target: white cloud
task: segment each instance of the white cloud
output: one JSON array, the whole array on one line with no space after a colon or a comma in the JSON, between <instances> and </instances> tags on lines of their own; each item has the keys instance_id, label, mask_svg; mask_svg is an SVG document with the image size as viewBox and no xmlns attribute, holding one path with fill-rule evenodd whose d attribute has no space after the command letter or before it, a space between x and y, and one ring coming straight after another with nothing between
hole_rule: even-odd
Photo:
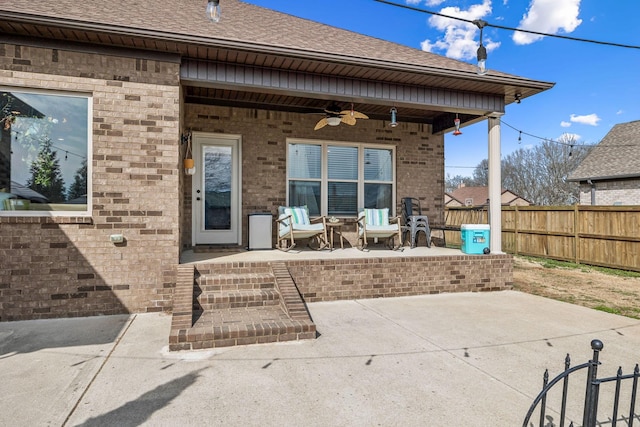
<instances>
[{"instance_id":1,"label":"white cloud","mask_svg":"<svg viewBox=\"0 0 640 427\"><path fill-rule=\"evenodd\" d=\"M444 33L444 35L436 41L426 40L421 43L422 49L426 51L444 51L445 56L456 59L464 59L468 60L476 58L479 39L479 32L478 27L474 24L434 15L428 19L429 25ZM468 9L463 10L456 6L445 7L438 12L441 14L465 19L471 21L483 18L491 13L491 0L484 0L481 4L472 5ZM499 47L500 43L492 41L485 32L483 35L483 44L489 53Z\"/></svg>"},{"instance_id":2,"label":"white cloud","mask_svg":"<svg viewBox=\"0 0 640 427\"><path fill-rule=\"evenodd\" d=\"M618 110L616 113L616 115L620 115L624 113L624 111L622 110Z\"/></svg>"},{"instance_id":3,"label":"white cloud","mask_svg":"<svg viewBox=\"0 0 640 427\"><path fill-rule=\"evenodd\" d=\"M560 126L563 127L570 127L571 125L571 123L570 122L562 121L561 120Z\"/></svg>"},{"instance_id":4,"label":"white cloud","mask_svg":"<svg viewBox=\"0 0 640 427\"><path fill-rule=\"evenodd\" d=\"M583 21L578 18L581 0L531 0L527 13L523 16L518 28L544 33L555 34L560 32L569 33L573 32ZM530 44L543 38L543 36L519 32L515 32L512 38L515 43L521 45Z\"/></svg>"},{"instance_id":5,"label":"white cloud","mask_svg":"<svg viewBox=\"0 0 640 427\"><path fill-rule=\"evenodd\" d=\"M580 115L571 114L570 119L571 122L576 123L584 124L592 126L597 126L599 121L602 119L600 118L599 118L597 114L593 113L593 114L578 116Z\"/></svg>"}]
</instances>

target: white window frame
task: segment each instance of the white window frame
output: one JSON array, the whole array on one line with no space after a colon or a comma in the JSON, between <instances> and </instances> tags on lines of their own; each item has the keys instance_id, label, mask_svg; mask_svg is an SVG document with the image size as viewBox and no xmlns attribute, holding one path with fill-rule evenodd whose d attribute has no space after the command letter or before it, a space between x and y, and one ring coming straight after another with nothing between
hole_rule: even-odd
<instances>
[{"instance_id":1,"label":"white window frame","mask_svg":"<svg viewBox=\"0 0 640 427\"><path fill-rule=\"evenodd\" d=\"M391 216L396 216L396 189L397 185L396 164L396 145L368 143L362 143L343 141L321 140L293 138L287 138L286 143L286 199L288 205L290 198L289 189L291 180L296 181L302 181L317 182L317 179L310 179L290 178L289 149L290 145L295 144L300 144L317 145L321 146L321 176L320 181L322 197L320 201L321 207L320 211L322 216L328 216L328 185L329 181L347 182L354 182L354 181L339 179L328 180L328 146L337 146L354 147L358 149L357 210L359 211L364 208L364 199L365 195L364 188L365 184L392 184L392 206L389 207ZM381 149L391 151L392 161L392 181L364 180L365 149ZM348 217L356 217L356 214Z\"/></svg>"},{"instance_id":2,"label":"white window frame","mask_svg":"<svg viewBox=\"0 0 640 427\"><path fill-rule=\"evenodd\" d=\"M0 91L5 92L19 92L39 95L62 96L81 98L87 99L87 197L86 210L18 210L14 211L6 210L0 210L0 216L5 217L92 217L92 188L93 128L93 94L84 92L62 91L28 87L0 85Z\"/></svg>"}]
</instances>

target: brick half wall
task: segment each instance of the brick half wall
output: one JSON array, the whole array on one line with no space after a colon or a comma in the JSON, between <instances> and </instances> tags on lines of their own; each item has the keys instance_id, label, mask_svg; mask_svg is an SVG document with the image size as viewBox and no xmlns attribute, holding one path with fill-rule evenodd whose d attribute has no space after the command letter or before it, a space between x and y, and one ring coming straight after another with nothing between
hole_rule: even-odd
<instances>
[{"instance_id":1,"label":"brick half wall","mask_svg":"<svg viewBox=\"0 0 640 427\"><path fill-rule=\"evenodd\" d=\"M473 292L511 290L513 283L513 259L510 254L473 256L465 255L422 257L378 258L329 260L304 260L287 262L287 266L304 300L310 302L407 296L459 292Z\"/></svg>"}]
</instances>

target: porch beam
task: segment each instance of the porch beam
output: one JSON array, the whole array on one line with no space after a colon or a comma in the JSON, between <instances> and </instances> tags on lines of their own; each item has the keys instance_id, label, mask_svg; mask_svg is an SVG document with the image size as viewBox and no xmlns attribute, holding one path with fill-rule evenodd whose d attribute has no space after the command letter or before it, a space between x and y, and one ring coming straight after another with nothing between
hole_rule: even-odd
<instances>
[{"instance_id":1,"label":"porch beam","mask_svg":"<svg viewBox=\"0 0 640 427\"><path fill-rule=\"evenodd\" d=\"M495 113L488 118L488 186L489 208L490 242L490 252L496 254L502 254L501 237L501 216L502 212L501 207L501 133L500 135L501 125L500 118L502 114Z\"/></svg>"},{"instance_id":2,"label":"porch beam","mask_svg":"<svg viewBox=\"0 0 640 427\"><path fill-rule=\"evenodd\" d=\"M189 59L185 59L182 64L180 74L181 80L194 85L232 90L250 91L351 102L367 103L381 105L404 106L442 112L452 111L474 115L483 115L489 112L504 112L505 103L503 95L478 94L447 89L407 85L342 77L319 75L295 71Z\"/></svg>"}]
</instances>

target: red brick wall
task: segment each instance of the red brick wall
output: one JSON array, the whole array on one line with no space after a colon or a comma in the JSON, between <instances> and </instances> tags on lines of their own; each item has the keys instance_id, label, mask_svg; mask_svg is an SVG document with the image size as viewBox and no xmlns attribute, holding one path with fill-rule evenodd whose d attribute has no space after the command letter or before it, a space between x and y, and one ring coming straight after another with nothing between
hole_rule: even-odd
<instances>
[{"instance_id":1,"label":"red brick wall","mask_svg":"<svg viewBox=\"0 0 640 427\"><path fill-rule=\"evenodd\" d=\"M93 95L92 187L93 210L88 218L60 217L0 217L0 321L11 320L165 310L170 309L179 252L179 150L179 64L144 59L80 53L60 50L0 44L0 83L10 87L79 92ZM126 242L121 245L110 244L109 235L124 234Z\"/></svg>"},{"instance_id":2,"label":"red brick wall","mask_svg":"<svg viewBox=\"0 0 640 427\"><path fill-rule=\"evenodd\" d=\"M396 128L387 127L387 122L372 120L359 120L355 126L326 127L316 131L312 130L321 116L262 110L187 104L185 108L185 127L198 131L242 135L243 166L243 244L247 245L247 214L254 212L269 212L276 215L278 206L286 204L286 150L287 138L296 138L394 145L396 150L397 196L397 212L400 213L400 198L409 196L419 198L424 212L434 221L441 221L443 216L444 166L444 139L442 135L431 135L431 126L401 122ZM186 205L183 228L183 241L187 247L191 239L191 210ZM190 200L190 177L185 184L185 201Z\"/></svg>"}]
</instances>

